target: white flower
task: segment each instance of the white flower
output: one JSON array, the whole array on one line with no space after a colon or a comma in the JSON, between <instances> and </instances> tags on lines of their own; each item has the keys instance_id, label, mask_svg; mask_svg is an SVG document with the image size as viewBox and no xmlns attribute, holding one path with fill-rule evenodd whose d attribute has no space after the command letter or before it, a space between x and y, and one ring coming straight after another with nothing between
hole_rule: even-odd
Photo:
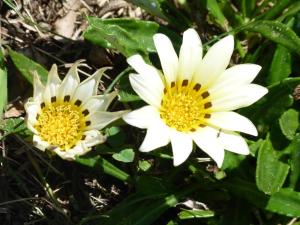
<instances>
[{"instance_id":1,"label":"white flower","mask_svg":"<svg viewBox=\"0 0 300 225\"><path fill-rule=\"evenodd\" d=\"M130 74L130 82L135 91L148 105L127 114L122 118L129 124L147 130L145 139L140 147L140 151L147 152L166 145L171 142L175 167L184 162L192 152L193 142L213 159L220 168L224 158L224 149L241 154L248 154L249 150L245 140L236 131L257 136L257 130L250 120L231 110L233 110L251 105L267 93L267 88L251 83L261 69L260 65L250 64L236 65L227 69L234 47L233 36L229 35L219 41L211 47L202 59L202 42L194 29L189 29L183 33L183 41L178 58L169 38L162 34L154 34L154 42L161 62L163 77L156 68L145 63L140 55L135 55L127 59L128 62L139 74Z\"/></svg>"},{"instance_id":2,"label":"white flower","mask_svg":"<svg viewBox=\"0 0 300 225\"><path fill-rule=\"evenodd\" d=\"M34 92L33 97L29 99L25 106L27 114L27 127L34 133L33 138L34 145L41 150L48 150L53 151L62 158L68 160L74 160L76 155L82 155L91 150L91 146L102 143L107 139L99 131L111 122L121 117L125 111L111 112L106 111L110 103L117 96L116 91L106 95L97 95L97 90L100 79L105 69L100 69L81 83L78 75L77 68L80 64L80 60L72 66L62 82L57 74L57 66L53 65L48 75L47 83L45 87L41 82L37 74L34 75Z\"/></svg>"}]
</instances>

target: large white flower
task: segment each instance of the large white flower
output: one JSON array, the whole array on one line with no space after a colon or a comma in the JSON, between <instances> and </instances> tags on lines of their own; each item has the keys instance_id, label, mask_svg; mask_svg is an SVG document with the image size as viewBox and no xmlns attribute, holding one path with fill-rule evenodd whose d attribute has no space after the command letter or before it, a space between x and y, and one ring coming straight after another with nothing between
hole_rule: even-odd
<instances>
[{"instance_id":1,"label":"large white flower","mask_svg":"<svg viewBox=\"0 0 300 225\"><path fill-rule=\"evenodd\" d=\"M41 150L48 150L53 151L62 158L68 160L74 160L76 155L81 155L91 150L91 146L102 143L107 139L99 131L111 122L121 117L125 111L111 112L106 111L110 103L117 96L116 91L106 95L97 95L97 90L100 79L105 69L100 69L81 83L78 75L77 68L80 64L80 60L72 66L62 82L57 74L57 66L53 65L49 73L46 87L42 84L37 74L34 75L34 92L33 97L29 99L25 106L27 114L27 127L34 133L33 138L34 145Z\"/></svg>"},{"instance_id":2,"label":"large white flower","mask_svg":"<svg viewBox=\"0 0 300 225\"><path fill-rule=\"evenodd\" d=\"M178 58L169 38L162 34L154 34L154 41L161 63L163 75L155 68L145 63L140 55L135 55L127 59L128 62L139 74L130 74L130 82L135 91L148 105L131 112L123 117L126 122L134 126L148 130L145 139L140 147L140 151L147 152L166 145L171 142L175 167L184 162L192 152L193 142L216 161L217 165L221 167L224 157L224 149L241 154L248 154L249 150L245 140L236 132L241 132L257 136L257 130L250 120L232 111L244 107L251 105L267 93L267 88L251 83L261 69L260 65L250 64L236 65L227 69L234 47L233 36L229 35L219 41L211 47L202 59L202 42L194 29L189 29L183 33L183 41Z\"/></svg>"}]
</instances>

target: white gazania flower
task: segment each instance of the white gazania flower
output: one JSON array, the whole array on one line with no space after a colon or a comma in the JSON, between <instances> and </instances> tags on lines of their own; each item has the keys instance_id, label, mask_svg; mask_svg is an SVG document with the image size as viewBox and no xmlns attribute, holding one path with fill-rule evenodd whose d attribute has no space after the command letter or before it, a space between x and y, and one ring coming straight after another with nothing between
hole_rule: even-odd
<instances>
[{"instance_id":1,"label":"white gazania flower","mask_svg":"<svg viewBox=\"0 0 300 225\"><path fill-rule=\"evenodd\" d=\"M57 74L57 66L53 65L49 73L46 87L42 84L37 74L34 75L34 92L33 97L29 99L25 106L27 114L27 127L34 133L33 138L34 145L41 150L48 150L53 151L62 158L68 160L74 160L76 155L82 155L91 150L91 146L102 143L107 139L99 131L111 122L121 117L125 111L111 112L106 111L110 103L117 96L116 91L106 95L97 95L97 90L100 79L105 69L100 69L81 83L78 75L77 68L80 64L80 60L72 66L62 82Z\"/></svg>"},{"instance_id":2,"label":"white gazania flower","mask_svg":"<svg viewBox=\"0 0 300 225\"><path fill-rule=\"evenodd\" d=\"M162 34L154 34L154 42L160 59L163 72L163 77L158 70L144 62L141 56L137 55L128 58L128 62L139 74L130 74L130 82L135 91L148 105L127 114L122 118L129 124L147 130L145 139L140 147L140 151L147 152L166 145L171 142L175 167L184 162L192 152L193 142L213 159L220 168L224 158L224 149L241 154L248 154L249 150L245 140L236 132L241 132L257 136L257 130L250 120L232 111L244 107L251 105L267 93L267 88L251 83L261 69L260 65L250 64L236 65L227 69L234 47L233 36L229 35L219 41L211 47L202 59L202 42L194 29L189 29L183 33L183 41L178 58L168 37Z\"/></svg>"}]
</instances>

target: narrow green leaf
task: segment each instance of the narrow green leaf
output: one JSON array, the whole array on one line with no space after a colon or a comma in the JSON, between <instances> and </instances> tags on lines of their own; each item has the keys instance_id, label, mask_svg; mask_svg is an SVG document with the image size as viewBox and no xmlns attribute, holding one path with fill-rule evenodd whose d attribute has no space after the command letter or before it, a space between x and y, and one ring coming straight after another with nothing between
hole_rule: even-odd
<instances>
[{"instance_id":1,"label":"narrow green leaf","mask_svg":"<svg viewBox=\"0 0 300 225\"><path fill-rule=\"evenodd\" d=\"M279 214L285 215L291 217L299 217L300 215L300 192L296 192L291 189L281 189L280 191L272 195L266 207L266 209Z\"/></svg>"},{"instance_id":2,"label":"narrow green leaf","mask_svg":"<svg viewBox=\"0 0 300 225\"><path fill-rule=\"evenodd\" d=\"M283 79L288 77L291 73L291 56L290 51L286 48L280 45L278 45L275 51L271 64L269 73L266 80L268 85L270 85L279 81L283 80Z\"/></svg>"},{"instance_id":3,"label":"narrow green leaf","mask_svg":"<svg viewBox=\"0 0 300 225\"><path fill-rule=\"evenodd\" d=\"M135 154L133 150L134 149L125 149L123 150L118 153L113 154L112 156L115 160L120 161L126 163L133 162Z\"/></svg>"},{"instance_id":4,"label":"narrow green leaf","mask_svg":"<svg viewBox=\"0 0 300 225\"><path fill-rule=\"evenodd\" d=\"M216 214L213 211L209 210L184 210L182 211L178 214L178 215L181 220L191 219L202 218L207 218L212 217Z\"/></svg>"},{"instance_id":5,"label":"narrow green leaf","mask_svg":"<svg viewBox=\"0 0 300 225\"><path fill-rule=\"evenodd\" d=\"M7 94L8 96L7 89L7 71L5 67L4 56L2 51L0 48L0 122L2 119L3 112L7 103Z\"/></svg>"},{"instance_id":6,"label":"narrow green leaf","mask_svg":"<svg viewBox=\"0 0 300 225\"><path fill-rule=\"evenodd\" d=\"M294 31L286 25L281 23L277 21L268 21L264 20L262 21L257 21L249 24L244 27L243 29L254 32L258 32L259 33L266 38L278 44L282 45L291 51L296 52L294 53L300 54L300 39Z\"/></svg>"},{"instance_id":7,"label":"narrow green leaf","mask_svg":"<svg viewBox=\"0 0 300 225\"><path fill-rule=\"evenodd\" d=\"M276 153L269 138L267 138L260 148L258 155L256 173L256 181L258 189L262 191L267 194L272 194L279 191L283 184L288 174L289 170L289 165L284 163L280 162Z\"/></svg>"},{"instance_id":8,"label":"narrow green leaf","mask_svg":"<svg viewBox=\"0 0 300 225\"><path fill-rule=\"evenodd\" d=\"M215 0L206 0L206 7L209 12L214 18L217 23L225 30L228 30L228 22L223 13L217 1Z\"/></svg>"},{"instance_id":9,"label":"narrow green leaf","mask_svg":"<svg viewBox=\"0 0 300 225\"><path fill-rule=\"evenodd\" d=\"M283 113L279 120L279 124L282 132L288 140L293 140L294 137L296 133L296 131L299 126L299 113L298 111L293 109L290 109Z\"/></svg>"},{"instance_id":10,"label":"narrow green leaf","mask_svg":"<svg viewBox=\"0 0 300 225\"><path fill-rule=\"evenodd\" d=\"M291 4L294 1L292 0L279 0L281 1L277 1L275 5L274 3L274 6L260 17L258 17L266 20L270 20L276 18L276 16L280 15L281 12L285 10L287 6Z\"/></svg>"},{"instance_id":11,"label":"narrow green leaf","mask_svg":"<svg viewBox=\"0 0 300 225\"><path fill-rule=\"evenodd\" d=\"M145 11L166 21L171 24L175 25L177 29L183 30L190 26L190 22L178 9L174 7L174 4L170 4L168 1L156 0L128 0L126 1L130 2L135 5L140 7L145 10Z\"/></svg>"},{"instance_id":12,"label":"narrow green leaf","mask_svg":"<svg viewBox=\"0 0 300 225\"><path fill-rule=\"evenodd\" d=\"M117 50L127 57L137 53L143 54L144 56L148 54L148 52L156 52L154 45L152 37L158 30L159 26L156 22L138 20L134 19L101 19L93 17L89 17L89 26L84 34L85 39L91 42L96 45L106 48L112 48Z\"/></svg>"},{"instance_id":13,"label":"narrow green leaf","mask_svg":"<svg viewBox=\"0 0 300 225\"><path fill-rule=\"evenodd\" d=\"M282 21L286 18L290 16L293 16L297 14L300 10L300 2L298 1L296 2L291 5L286 9L284 11L282 15L283 16L280 16L277 20L281 22Z\"/></svg>"},{"instance_id":14,"label":"narrow green leaf","mask_svg":"<svg viewBox=\"0 0 300 225\"><path fill-rule=\"evenodd\" d=\"M101 171L105 173L123 181L131 182L131 178L129 174L118 168L111 163L100 156L99 155L93 156L90 154L86 154L88 155L76 157L76 162L80 163L81 164Z\"/></svg>"},{"instance_id":15,"label":"narrow green leaf","mask_svg":"<svg viewBox=\"0 0 300 225\"><path fill-rule=\"evenodd\" d=\"M137 95L124 90L119 90L118 95L119 97L119 101L124 102L129 102L138 101L142 99Z\"/></svg>"},{"instance_id":16,"label":"narrow green leaf","mask_svg":"<svg viewBox=\"0 0 300 225\"><path fill-rule=\"evenodd\" d=\"M42 83L46 84L48 73L48 72L44 67L30 59L24 55L14 51L10 49L9 51L9 55L11 58L14 64L24 77L31 83L33 83L33 72L36 71L40 77Z\"/></svg>"},{"instance_id":17,"label":"narrow green leaf","mask_svg":"<svg viewBox=\"0 0 300 225\"><path fill-rule=\"evenodd\" d=\"M287 147L290 153L291 157L290 166L291 164L290 182L290 187L295 188L300 182L299 177L300 179L300 134L296 134L293 140L288 147Z\"/></svg>"},{"instance_id":18,"label":"narrow green leaf","mask_svg":"<svg viewBox=\"0 0 300 225\"><path fill-rule=\"evenodd\" d=\"M267 200L267 196L262 192L258 190L256 185L254 183L237 178L233 178L235 179L224 179L223 183L222 183L232 194L233 195L242 199L246 199L247 201L260 208L264 208L266 204Z\"/></svg>"}]
</instances>

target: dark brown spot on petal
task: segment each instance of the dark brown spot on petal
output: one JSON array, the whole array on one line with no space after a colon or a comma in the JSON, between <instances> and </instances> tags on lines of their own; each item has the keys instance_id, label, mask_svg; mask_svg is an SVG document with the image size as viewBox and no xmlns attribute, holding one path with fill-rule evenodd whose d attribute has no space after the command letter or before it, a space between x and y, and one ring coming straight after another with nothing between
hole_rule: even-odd
<instances>
[{"instance_id":1,"label":"dark brown spot on petal","mask_svg":"<svg viewBox=\"0 0 300 225\"><path fill-rule=\"evenodd\" d=\"M76 100L75 103L76 106L80 106L82 103L82 101L80 100Z\"/></svg>"},{"instance_id":2,"label":"dark brown spot on petal","mask_svg":"<svg viewBox=\"0 0 300 225\"><path fill-rule=\"evenodd\" d=\"M182 85L183 87L188 85L188 80L186 79L182 81Z\"/></svg>"},{"instance_id":3,"label":"dark brown spot on petal","mask_svg":"<svg viewBox=\"0 0 300 225\"><path fill-rule=\"evenodd\" d=\"M205 114L204 118L208 119L211 118L211 114Z\"/></svg>"},{"instance_id":4,"label":"dark brown spot on petal","mask_svg":"<svg viewBox=\"0 0 300 225\"><path fill-rule=\"evenodd\" d=\"M204 104L204 108L206 109L212 107L212 103L210 102L208 102Z\"/></svg>"},{"instance_id":5,"label":"dark brown spot on petal","mask_svg":"<svg viewBox=\"0 0 300 225\"><path fill-rule=\"evenodd\" d=\"M43 101L40 106L42 108L46 107L45 106L45 103Z\"/></svg>"},{"instance_id":6,"label":"dark brown spot on petal","mask_svg":"<svg viewBox=\"0 0 300 225\"><path fill-rule=\"evenodd\" d=\"M209 92L205 91L205 92L201 94L202 98L204 99L208 97L210 95Z\"/></svg>"},{"instance_id":7,"label":"dark brown spot on petal","mask_svg":"<svg viewBox=\"0 0 300 225\"><path fill-rule=\"evenodd\" d=\"M87 116L89 113L88 109L86 109L81 113L85 116Z\"/></svg>"},{"instance_id":8,"label":"dark brown spot on petal","mask_svg":"<svg viewBox=\"0 0 300 225\"><path fill-rule=\"evenodd\" d=\"M167 89L165 87L163 91L164 93L165 95L167 93Z\"/></svg>"},{"instance_id":9,"label":"dark brown spot on petal","mask_svg":"<svg viewBox=\"0 0 300 225\"><path fill-rule=\"evenodd\" d=\"M203 128L207 126L203 124L199 124L199 127Z\"/></svg>"},{"instance_id":10,"label":"dark brown spot on petal","mask_svg":"<svg viewBox=\"0 0 300 225\"><path fill-rule=\"evenodd\" d=\"M176 82L175 84L174 80L172 83L171 81L171 88L175 87Z\"/></svg>"},{"instance_id":11,"label":"dark brown spot on petal","mask_svg":"<svg viewBox=\"0 0 300 225\"><path fill-rule=\"evenodd\" d=\"M64 102L69 102L70 100L70 95L66 95L65 97L64 95Z\"/></svg>"},{"instance_id":12,"label":"dark brown spot on petal","mask_svg":"<svg viewBox=\"0 0 300 225\"><path fill-rule=\"evenodd\" d=\"M91 121L86 121L85 124L87 126L89 126L91 123Z\"/></svg>"},{"instance_id":13,"label":"dark brown spot on petal","mask_svg":"<svg viewBox=\"0 0 300 225\"><path fill-rule=\"evenodd\" d=\"M51 103L56 102L56 96L52 96L54 97L51 97L51 102L53 102Z\"/></svg>"},{"instance_id":14,"label":"dark brown spot on petal","mask_svg":"<svg viewBox=\"0 0 300 225\"><path fill-rule=\"evenodd\" d=\"M191 128L190 130L191 132L195 132L197 130L195 128Z\"/></svg>"},{"instance_id":15,"label":"dark brown spot on petal","mask_svg":"<svg viewBox=\"0 0 300 225\"><path fill-rule=\"evenodd\" d=\"M84 140L86 137L86 135L82 135L81 140Z\"/></svg>"},{"instance_id":16,"label":"dark brown spot on petal","mask_svg":"<svg viewBox=\"0 0 300 225\"><path fill-rule=\"evenodd\" d=\"M38 120L40 115L38 113L36 116L36 120Z\"/></svg>"},{"instance_id":17,"label":"dark brown spot on petal","mask_svg":"<svg viewBox=\"0 0 300 225\"><path fill-rule=\"evenodd\" d=\"M195 91L199 91L201 87L202 86L198 83L196 84L195 85L193 88Z\"/></svg>"}]
</instances>

